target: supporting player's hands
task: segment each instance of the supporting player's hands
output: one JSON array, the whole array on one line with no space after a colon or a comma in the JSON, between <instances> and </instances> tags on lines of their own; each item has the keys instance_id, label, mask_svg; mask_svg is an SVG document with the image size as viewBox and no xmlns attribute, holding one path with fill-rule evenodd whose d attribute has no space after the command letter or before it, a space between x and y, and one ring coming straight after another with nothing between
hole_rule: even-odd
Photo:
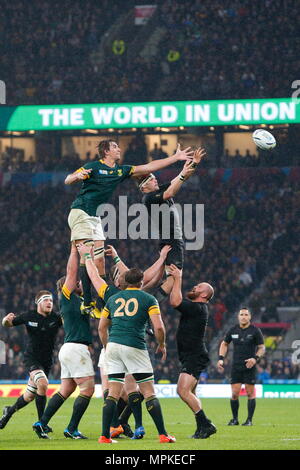
<instances>
[{"instance_id":1,"label":"supporting player's hands","mask_svg":"<svg viewBox=\"0 0 300 470\"><path fill-rule=\"evenodd\" d=\"M111 245L107 245L107 248L105 250L105 255L108 256L112 256L110 257L114 258L118 256L118 254L115 248Z\"/></svg>"},{"instance_id":2,"label":"supporting player's hands","mask_svg":"<svg viewBox=\"0 0 300 470\"><path fill-rule=\"evenodd\" d=\"M194 152L191 149L191 147L187 147L186 149L182 150L180 144L179 145L178 143L176 152L174 156L176 160L176 161L191 160L193 157Z\"/></svg>"},{"instance_id":3,"label":"supporting player's hands","mask_svg":"<svg viewBox=\"0 0 300 470\"><path fill-rule=\"evenodd\" d=\"M93 246L91 245L87 245L81 242L76 244L77 249L81 257L83 258L87 255L88 255L92 256L93 252Z\"/></svg>"},{"instance_id":4,"label":"supporting player's hands","mask_svg":"<svg viewBox=\"0 0 300 470\"><path fill-rule=\"evenodd\" d=\"M156 350L156 354L161 353L162 355L162 356L161 360L164 361L166 360L167 354L166 346L165 344L161 344L159 345L158 345Z\"/></svg>"},{"instance_id":5,"label":"supporting player's hands","mask_svg":"<svg viewBox=\"0 0 300 470\"><path fill-rule=\"evenodd\" d=\"M164 260L168 257L167 256L168 252L173 248L169 245L165 245L160 251L160 258Z\"/></svg>"},{"instance_id":6,"label":"supporting player's hands","mask_svg":"<svg viewBox=\"0 0 300 470\"><path fill-rule=\"evenodd\" d=\"M219 360L217 364L217 369L219 373L223 373L224 371L224 362L223 360Z\"/></svg>"},{"instance_id":7,"label":"supporting player's hands","mask_svg":"<svg viewBox=\"0 0 300 470\"><path fill-rule=\"evenodd\" d=\"M250 358L246 360L245 361L246 368L250 369L251 368L256 364L256 359L254 358Z\"/></svg>"},{"instance_id":8,"label":"supporting player's hands","mask_svg":"<svg viewBox=\"0 0 300 470\"><path fill-rule=\"evenodd\" d=\"M172 264L168 267L168 271L171 276L175 278L181 278L182 276L182 270L179 269L176 265Z\"/></svg>"}]
</instances>

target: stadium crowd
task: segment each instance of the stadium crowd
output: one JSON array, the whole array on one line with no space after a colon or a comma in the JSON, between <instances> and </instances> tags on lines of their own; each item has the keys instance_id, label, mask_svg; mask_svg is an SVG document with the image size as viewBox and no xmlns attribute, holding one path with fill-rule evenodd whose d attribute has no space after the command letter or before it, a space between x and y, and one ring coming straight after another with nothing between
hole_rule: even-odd
<instances>
[{"instance_id":1,"label":"stadium crowd","mask_svg":"<svg viewBox=\"0 0 300 470\"><path fill-rule=\"evenodd\" d=\"M299 303L299 226L293 223L299 209L299 181L289 180L287 174L270 172L259 174L250 172L246 179L222 181L207 172L190 180L176 197L176 203L205 204L205 240L203 249L197 252L186 250L183 284L184 292L201 280L211 283L215 289L215 296L210 305L210 317L207 344L235 312L241 303L250 297L249 303L255 316L260 315L260 307L274 308L274 300L277 306L287 306ZM2 184L0 191L2 222L0 230L1 251L0 262L2 269L0 273L0 307L2 314L10 312L20 313L34 307L33 299L37 291L44 289L50 290L55 295L55 282L65 273L69 243L69 230L66 220L68 209L78 187L39 185L32 188L29 184L28 183ZM179 368L176 351L175 334L179 315L165 303L162 307L163 317L166 325L169 351L167 363L163 364L153 355L155 367L156 380L176 380ZM158 243L153 239L151 251L147 240L109 240L127 264L145 269L155 261L158 255ZM25 373L21 360L26 338L21 327L2 331L2 336L7 345L7 364L0 366L1 378L24 378ZM111 202L118 208L118 195L127 195L128 206L141 200L141 195L133 183L129 181L121 186ZM91 320L93 336L93 355L95 371L101 346L98 337L96 320ZM58 379L60 372L56 353L63 340L63 330L60 331L51 378ZM173 170L166 171L158 176L161 182L173 177ZM264 372L270 371L271 376L280 375L279 366L270 370L269 366L262 367ZM212 364L207 377L203 374L202 381L218 376ZM149 338L150 350L155 350L153 341ZM294 370L289 373L293 376L298 373ZM287 367L285 363L283 369L285 375Z\"/></svg>"},{"instance_id":2,"label":"stadium crowd","mask_svg":"<svg viewBox=\"0 0 300 470\"><path fill-rule=\"evenodd\" d=\"M23 151L18 148L18 142L16 138L11 147L3 145L0 154L0 167L3 172L30 172L32 173L54 171L71 171L75 168L79 168L83 162L86 163L96 158L96 150L86 152L82 160L79 154L75 152L71 153L63 153L61 156L56 153L54 158L52 149L50 144L48 151L38 152L36 157L31 156L25 159L25 155ZM298 141L293 141L288 144L279 131L275 134L277 141L277 147L270 152L266 152L258 150L258 154L252 153L247 149L243 152L238 149L231 153L226 147L224 152L214 158L206 158L201 167L208 168L255 168L297 166L298 162ZM168 155L162 146L155 144L153 148L147 146L145 136L141 133L137 133L124 148L124 153L123 164L143 164L150 160L162 159ZM122 142L118 139L121 146Z\"/></svg>"},{"instance_id":3,"label":"stadium crowd","mask_svg":"<svg viewBox=\"0 0 300 470\"><path fill-rule=\"evenodd\" d=\"M157 8L150 26L135 26L133 13L131 25L127 25L125 43L124 51L114 53L112 45L106 49L104 59L97 61L97 53L101 39L106 38L109 28L118 22L120 17L136 4L130 0L125 3L120 0L95 2L75 0L62 3L56 0L52 2L43 1L27 3L23 0L13 3L6 0L1 2L0 19L1 63L1 79L5 81L10 105L31 104L102 102L118 102L152 100L168 100L284 97L291 95L291 84L298 77L297 50L299 43L297 16L297 4L291 0L264 0L258 1L246 0L188 0L184 2L167 0L155 2ZM164 27L165 31L153 54L146 54L144 45L156 29ZM131 52L130 48L143 27L145 32L138 49Z\"/></svg>"}]
</instances>

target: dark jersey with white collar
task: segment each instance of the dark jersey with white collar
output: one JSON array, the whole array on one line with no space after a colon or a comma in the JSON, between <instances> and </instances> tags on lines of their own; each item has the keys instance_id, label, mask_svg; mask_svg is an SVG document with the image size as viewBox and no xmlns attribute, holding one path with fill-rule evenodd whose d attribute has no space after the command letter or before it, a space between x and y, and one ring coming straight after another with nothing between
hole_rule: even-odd
<instances>
[{"instance_id":1,"label":"dark jersey with white collar","mask_svg":"<svg viewBox=\"0 0 300 470\"><path fill-rule=\"evenodd\" d=\"M182 240L182 229L178 210L173 199L164 200L164 193L170 185L170 183L165 183L167 184L160 185L158 190L143 195L142 202L146 207L148 211L149 218L151 218L154 224L154 228L156 231L155 235L159 237L160 240L164 240L171 243L173 239ZM164 210L166 212L155 212L155 208Z\"/></svg>"},{"instance_id":2,"label":"dark jersey with white collar","mask_svg":"<svg viewBox=\"0 0 300 470\"><path fill-rule=\"evenodd\" d=\"M52 359L55 342L58 331L62 324L62 320L60 315L54 312L52 312L46 316L39 314L36 310L18 315L12 322L13 326L25 325L28 335L28 342L24 354L24 364L29 368L34 365L39 365L43 367L43 369L50 369L52 363Z\"/></svg>"},{"instance_id":3,"label":"dark jersey with white collar","mask_svg":"<svg viewBox=\"0 0 300 470\"><path fill-rule=\"evenodd\" d=\"M246 369L245 360L255 357L256 353L257 346L264 343L264 339L262 333L260 329L251 324L246 328L242 328L237 324L228 331L224 339L225 343L233 343L233 367L241 369Z\"/></svg>"}]
</instances>

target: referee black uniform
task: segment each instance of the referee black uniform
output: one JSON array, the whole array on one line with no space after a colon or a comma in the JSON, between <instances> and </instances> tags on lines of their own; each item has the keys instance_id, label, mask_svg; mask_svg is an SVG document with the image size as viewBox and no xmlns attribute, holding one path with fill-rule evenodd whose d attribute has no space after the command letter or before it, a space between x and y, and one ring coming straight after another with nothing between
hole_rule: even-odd
<instances>
[{"instance_id":1,"label":"referee black uniform","mask_svg":"<svg viewBox=\"0 0 300 470\"><path fill-rule=\"evenodd\" d=\"M230 329L225 336L224 343L227 344L233 343L233 359L231 373L232 397L231 402L231 407L233 418L229 421L228 425L239 425L238 418L239 403L238 396L241 385L245 383L248 396L248 416L244 424L242 425L251 426L256 404L256 400L251 389L247 390L247 385L254 386L256 382L256 364L249 368L246 367L246 361L253 358L258 361L259 357L256 355L257 347L264 344L264 339L261 330L250 323L249 325L243 328L238 324ZM233 386L237 384L237 389ZM249 309L241 309L245 311Z\"/></svg>"},{"instance_id":2,"label":"referee black uniform","mask_svg":"<svg viewBox=\"0 0 300 470\"><path fill-rule=\"evenodd\" d=\"M176 265L179 269L183 269L184 255L184 244L181 225L178 211L172 198L165 200L164 199L163 195L170 185L170 182L159 186L158 190L143 195L142 202L146 207L148 211L148 214L152 221L156 221L154 215L154 208L151 206L160 206L164 205L166 212L165 214L167 217L163 218L160 212L157 223L154 227L160 240L160 250L164 245L169 245L173 248L167 253L166 264L168 266L172 264ZM169 219L170 223L167 227L167 218Z\"/></svg>"},{"instance_id":3,"label":"referee black uniform","mask_svg":"<svg viewBox=\"0 0 300 470\"><path fill-rule=\"evenodd\" d=\"M246 328L242 328L237 324L228 331L223 341L228 344L232 342L233 344L233 360L231 372L231 384L241 383L242 384L256 384L256 367L254 366L248 370L245 361L250 358L255 358L257 346L264 343L264 339L260 329L251 324Z\"/></svg>"}]
</instances>

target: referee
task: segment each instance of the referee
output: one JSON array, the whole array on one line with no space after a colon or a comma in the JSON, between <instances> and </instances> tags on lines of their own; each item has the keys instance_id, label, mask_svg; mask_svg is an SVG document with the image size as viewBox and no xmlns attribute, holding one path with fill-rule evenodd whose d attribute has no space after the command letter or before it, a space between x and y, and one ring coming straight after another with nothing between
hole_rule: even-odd
<instances>
[{"instance_id":1,"label":"referee","mask_svg":"<svg viewBox=\"0 0 300 470\"><path fill-rule=\"evenodd\" d=\"M169 295L173 284L173 278L168 271L171 264L176 265L179 269L183 269L184 257L184 243L180 215L175 203L174 198L186 180L188 180L195 172L198 165L205 156L205 150L200 147L194 152L192 161L187 161L181 171L171 182L159 185L155 176L151 173L139 179L139 189L143 194L142 203L147 209L149 218L157 232L160 242L159 246L160 250L167 245L172 246L165 261L167 278L159 290L158 300L162 299Z\"/></svg>"},{"instance_id":2,"label":"referee","mask_svg":"<svg viewBox=\"0 0 300 470\"><path fill-rule=\"evenodd\" d=\"M195 433L191 437L195 439L206 439L217 431L215 426L206 416L202 408L201 402L196 395L196 389L201 372L206 368L209 362L208 352L206 348L204 340L209 311L207 304L214 294L213 288L210 284L203 282L196 285L188 292L187 299L183 299L181 290L182 280L182 271L174 265L170 265L170 273L175 281L170 296L170 305L182 314L181 315L176 335L178 355L182 366L177 385L177 392L181 398L193 412L195 417L197 427Z\"/></svg>"},{"instance_id":3,"label":"referee","mask_svg":"<svg viewBox=\"0 0 300 470\"><path fill-rule=\"evenodd\" d=\"M220 346L219 353L219 359L217 366L219 372L224 372L224 359L227 353L229 344L233 341L233 361L231 373L231 383L232 395L230 403L233 417L228 424L229 426L239 425L238 417L239 403L239 395L242 384L245 384L246 391L248 398L248 417L242 426L252 426L252 420L256 405L255 394L256 372L256 365L265 352L264 339L260 329L251 324L251 313L247 307L242 307L238 314L238 324L231 328L227 333Z\"/></svg>"}]
</instances>

